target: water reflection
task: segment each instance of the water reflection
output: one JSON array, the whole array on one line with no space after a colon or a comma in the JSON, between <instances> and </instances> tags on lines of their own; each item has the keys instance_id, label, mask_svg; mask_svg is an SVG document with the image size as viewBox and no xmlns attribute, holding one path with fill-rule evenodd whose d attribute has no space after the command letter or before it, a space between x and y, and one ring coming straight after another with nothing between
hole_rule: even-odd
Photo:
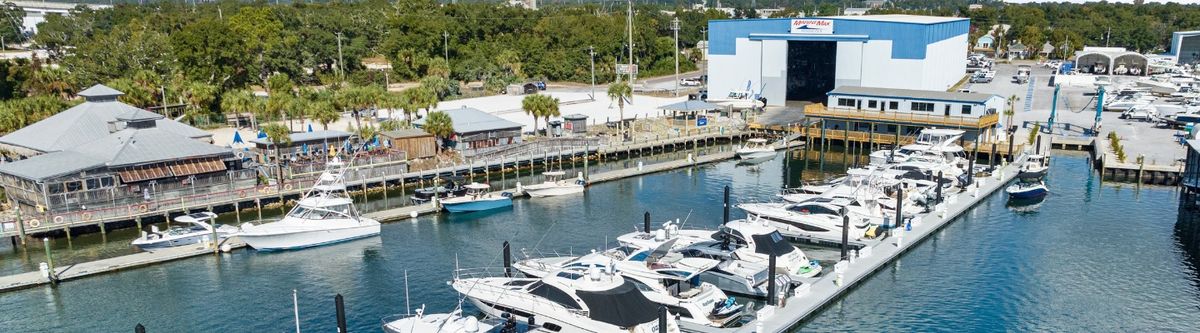
<instances>
[{"instance_id":1,"label":"water reflection","mask_svg":"<svg viewBox=\"0 0 1200 333\"><path fill-rule=\"evenodd\" d=\"M1014 212L1023 214L1032 213L1036 213L1048 196L1042 196L1035 198L1011 198L1007 201L1006 206L1008 209Z\"/></svg>"},{"instance_id":2,"label":"water reflection","mask_svg":"<svg viewBox=\"0 0 1200 333\"><path fill-rule=\"evenodd\" d=\"M1195 285L1200 287L1200 195L1192 193L1187 193L1185 189L1179 198L1179 209L1177 215L1177 221L1174 228L1176 240L1183 251L1185 262L1190 270Z\"/></svg>"}]
</instances>

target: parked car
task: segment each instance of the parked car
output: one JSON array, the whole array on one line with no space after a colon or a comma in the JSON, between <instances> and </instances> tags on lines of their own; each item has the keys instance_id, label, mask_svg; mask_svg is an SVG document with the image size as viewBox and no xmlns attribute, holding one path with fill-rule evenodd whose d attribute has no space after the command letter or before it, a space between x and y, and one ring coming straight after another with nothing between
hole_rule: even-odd
<instances>
[{"instance_id":1,"label":"parked car","mask_svg":"<svg viewBox=\"0 0 1200 333\"><path fill-rule=\"evenodd\" d=\"M994 72L992 72L992 75L987 75L984 73L988 71L979 71L972 75L969 80L970 83L989 83L993 80L994 76Z\"/></svg>"},{"instance_id":2,"label":"parked car","mask_svg":"<svg viewBox=\"0 0 1200 333\"><path fill-rule=\"evenodd\" d=\"M1123 112L1120 117L1121 119L1145 121L1154 121L1157 117L1157 112L1155 107L1146 105L1148 106L1140 106L1131 108Z\"/></svg>"},{"instance_id":3,"label":"parked car","mask_svg":"<svg viewBox=\"0 0 1200 333\"><path fill-rule=\"evenodd\" d=\"M702 85L702 81L698 78L686 78L680 80L680 85L683 86L700 86Z\"/></svg>"},{"instance_id":4,"label":"parked car","mask_svg":"<svg viewBox=\"0 0 1200 333\"><path fill-rule=\"evenodd\" d=\"M538 90L546 90L546 83L543 81L535 81L534 83Z\"/></svg>"}]
</instances>

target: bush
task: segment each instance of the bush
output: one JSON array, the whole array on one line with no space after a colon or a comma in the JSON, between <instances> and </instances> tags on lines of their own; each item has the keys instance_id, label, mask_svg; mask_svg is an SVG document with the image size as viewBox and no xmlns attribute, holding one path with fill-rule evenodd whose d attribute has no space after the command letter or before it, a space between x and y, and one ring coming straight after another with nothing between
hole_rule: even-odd
<instances>
[{"instance_id":1,"label":"bush","mask_svg":"<svg viewBox=\"0 0 1200 333\"><path fill-rule=\"evenodd\" d=\"M1112 149L1116 157L1119 162L1124 163L1127 157L1120 142L1119 136L1114 132L1110 132L1108 136L1109 141Z\"/></svg>"}]
</instances>

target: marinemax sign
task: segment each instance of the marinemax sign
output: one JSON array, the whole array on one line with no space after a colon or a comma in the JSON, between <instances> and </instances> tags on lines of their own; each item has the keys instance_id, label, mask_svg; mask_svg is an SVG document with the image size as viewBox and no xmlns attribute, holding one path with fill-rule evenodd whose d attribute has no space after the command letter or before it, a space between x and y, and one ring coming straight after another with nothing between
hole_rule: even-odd
<instances>
[{"instance_id":1,"label":"marinemax sign","mask_svg":"<svg viewBox=\"0 0 1200 333\"><path fill-rule=\"evenodd\" d=\"M791 28L790 32L794 34L833 34L833 27L834 25L832 20L816 19L793 19L791 22Z\"/></svg>"}]
</instances>

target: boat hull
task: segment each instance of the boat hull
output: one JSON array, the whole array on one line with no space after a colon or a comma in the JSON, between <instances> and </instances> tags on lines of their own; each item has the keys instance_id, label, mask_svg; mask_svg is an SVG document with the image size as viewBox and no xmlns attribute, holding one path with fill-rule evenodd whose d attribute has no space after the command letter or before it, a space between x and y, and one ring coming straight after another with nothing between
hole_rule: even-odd
<instances>
[{"instance_id":1,"label":"boat hull","mask_svg":"<svg viewBox=\"0 0 1200 333\"><path fill-rule=\"evenodd\" d=\"M568 185L555 186L541 187L525 187L524 190L529 196L534 198L558 196L580 193L584 191L585 187L577 184L572 184Z\"/></svg>"},{"instance_id":2,"label":"boat hull","mask_svg":"<svg viewBox=\"0 0 1200 333\"><path fill-rule=\"evenodd\" d=\"M138 243L136 242L132 244L142 249L157 249L175 247L188 245L192 245L209 241L211 238L211 234L196 234L183 237L168 239L163 239L150 242ZM220 233L218 237L222 239L228 236Z\"/></svg>"},{"instance_id":3,"label":"boat hull","mask_svg":"<svg viewBox=\"0 0 1200 333\"><path fill-rule=\"evenodd\" d=\"M458 213L482 211L504 208L512 206L512 199L509 197L502 197L500 198L491 198L483 200L477 200L458 202L443 202L443 207L448 211L452 213Z\"/></svg>"},{"instance_id":4,"label":"boat hull","mask_svg":"<svg viewBox=\"0 0 1200 333\"><path fill-rule=\"evenodd\" d=\"M1048 190L1044 186L1030 187L1018 187L1015 185L1005 189L1012 199L1033 199L1042 197L1048 194Z\"/></svg>"},{"instance_id":5,"label":"boat hull","mask_svg":"<svg viewBox=\"0 0 1200 333\"><path fill-rule=\"evenodd\" d=\"M776 152L772 150L770 151L763 150L759 151L740 151L736 153L737 157L744 160L758 159L762 159L775 156Z\"/></svg>"},{"instance_id":6,"label":"boat hull","mask_svg":"<svg viewBox=\"0 0 1200 333\"><path fill-rule=\"evenodd\" d=\"M326 245L380 235L380 224L375 222L351 227L303 231L274 234L238 234L239 238L248 245L260 251L278 251L293 250Z\"/></svg>"}]
</instances>

